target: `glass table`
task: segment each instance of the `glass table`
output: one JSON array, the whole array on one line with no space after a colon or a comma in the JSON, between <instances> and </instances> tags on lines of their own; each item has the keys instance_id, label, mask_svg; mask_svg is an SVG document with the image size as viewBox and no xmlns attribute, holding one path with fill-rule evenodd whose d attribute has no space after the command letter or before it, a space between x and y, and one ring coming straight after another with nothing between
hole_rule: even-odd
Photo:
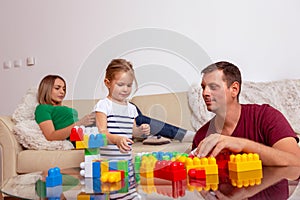
<instances>
[{"instance_id":1,"label":"glass table","mask_svg":"<svg viewBox=\"0 0 300 200\"><path fill-rule=\"evenodd\" d=\"M226 172L219 173L216 178L217 182L214 187L208 187L208 180L192 182L188 179L177 181L171 181L155 178L146 178L140 177L140 180L136 187L137 194L135 199L226 199L242 199L246 198L253 199L300 199L300 186L299 182L300 168L294 167L263 167L262 173L263 177L260 184L244 186L239 188L232 185L232 175ZM7 180L1 187L1 192L6 195L24 199L103 199L109 199L110 194L120 192L126 192L126 182L121 182L104 184L97 180L90 178L85 178L79 175L80 168L60 170L63 176L63 182L62 186L52 188L52 192L47 190L44 182L46 174L42 172L33 173L15 176ZM49 192L54 196L48 196ZM56 194L58 198L54 198Z\"/></svg>"}]
</instances>

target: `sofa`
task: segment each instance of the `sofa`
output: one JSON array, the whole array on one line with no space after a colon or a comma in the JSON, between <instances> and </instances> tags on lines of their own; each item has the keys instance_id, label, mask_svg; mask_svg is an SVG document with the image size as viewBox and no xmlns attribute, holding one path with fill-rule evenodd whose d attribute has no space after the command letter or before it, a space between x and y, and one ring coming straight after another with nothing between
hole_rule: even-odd
<instances>
[{"instance_id":1,"label":"sofa","mask_svg":"<svg viewBox=\"0 0 300 200\"><path fill-rule=\"evenodd\" d=\"M19 144L13 132L13 128L15 124L11 116L0 116L0 184L7 179L18 174L47 170L52 167L59 166L57 167L64 168L79 167L81 162L84 160L84 154L83 150L38 150L26 149ZM191 111L188 104L187 96L188 92L179 92L177 93L138 96L133 98L132 102L138 106L142 112L142 113L152 117L189 130L193 130L192 126L189 119L191 118ZM172 141L171 144L156 146L154 147L150 145L142 145L141 142L136 142L133 148L136 153L144 151L157 151L161 150L168 151L188 151L188 149L191 145L191 143L183 143L176 141ZM91 111L97 100L65 100L64 105L76 108L78 111L80 117Z\"/></svg>"}]
</instances>

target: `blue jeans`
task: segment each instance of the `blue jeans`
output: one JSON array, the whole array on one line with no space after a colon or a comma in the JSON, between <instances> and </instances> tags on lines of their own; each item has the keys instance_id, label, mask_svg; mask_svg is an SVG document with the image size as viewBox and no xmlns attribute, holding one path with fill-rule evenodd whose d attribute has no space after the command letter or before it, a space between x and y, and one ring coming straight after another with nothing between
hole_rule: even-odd
<instances>
[{"instance_id":1,"label":"blue jeans","mask_svg":"<svg viewBox=\"0 0 300 200\"><path fill-rule=\"evenodd\" d=\"M186 133L187 130L183 129L178 127L164 122L159 120L148 117L143 115L137 106L136 107L139 115L135 118L137 126L139 126L142 124L148 124L150 125L151 135L159 135L167 138L174 139L181 141Z\"/></svg>"}]
</instances>

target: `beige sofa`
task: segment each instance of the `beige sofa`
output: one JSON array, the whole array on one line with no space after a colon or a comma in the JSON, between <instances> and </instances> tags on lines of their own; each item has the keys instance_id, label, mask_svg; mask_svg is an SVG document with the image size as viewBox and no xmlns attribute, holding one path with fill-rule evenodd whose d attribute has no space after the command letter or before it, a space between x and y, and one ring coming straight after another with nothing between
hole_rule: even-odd
<instances>
[{"instance_id":1,"label":"beige sofa","mask_svg":"<svg viewBox=\"0 0 300 200\"><path fill-rule=\"evenodd\" d=\"M0 184L7 179L18 174L47 170L52 167L56 166L63 168L78 167L84 159L84 155L82 150L51 151L43 150L28 150L23 148L17 141L12 131L15 124L12 120L11 116L0 116L0 178ZM180 92L182 93L152 95L135 97L132 100L140 109L144 114L190 130L193 130L190 122L191 114L187 99L187 92ZM166 151L186 151L190 147L190 143L181 143L174 140L171 145L154 146L144 146L141 144L136 143L133 149L137 152L154 150L153 151L163 150ZM96 102L95 100L80 100L70 101L66 100L63 105L71 106L77 109L81 116L91 111Z\"/></svg>"}]
</instances>

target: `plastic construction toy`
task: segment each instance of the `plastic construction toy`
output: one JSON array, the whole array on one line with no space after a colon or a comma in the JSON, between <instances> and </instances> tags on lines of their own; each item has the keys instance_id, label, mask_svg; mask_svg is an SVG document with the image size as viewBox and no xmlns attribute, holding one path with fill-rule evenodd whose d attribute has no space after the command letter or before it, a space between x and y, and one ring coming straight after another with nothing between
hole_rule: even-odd
<instances>
[{"instance_id":1,"label":"plastic construction toy","mask_svg":"<svg viewBox=\"0 0 300 200\"><path fill-rule=\"evenodd\" d=\"M185 180L187 177L187 173L184 165L182 162L174 161L168 161L162 160L164 161L157 161L155 164L154 173L154 177L169 180L174 181Z\"/></svg>"},{"instance_id":2,"label":"plastic construction toy","mask_svg":"<svg viewBox=\"0 0 300 200\"><path fill-rule=\"evenodd\" d=\"M232 185L238 187L238 188L252 186L261 184L261 180L263 176L262 173L262 169L258 169L256 170L247 171L241 172L229 171L229 176L231 180Z\"/></svg>"},{"instance_id":3,"label":"plastic construction toy","mask_svg":"<svg viewBox=\"0 0 300 200\"><path fill-rule=\"evenodd\" d=\"M62 185L62 175L60 171L60 168L56 167L52 168L51 167L48 171L48 176L46 178L46 187L53 187L57 186Z\"/></svg>"},{"instance_id":4,"label":"plastic construction toy","mask_svg":"<svg viewBox=\"0 0 300 200\"><path fill-rule=\"evenodd\" d=\"M230 155L230 159L228 163L228 167L229 171L241 172L255 170L262 169L262 163L260 159L259 160L259 155L255 153L251 153L247 154L246 153L242 154Z\"/></svg>"},{"instance_id":5,"label":"plastic construction toy","mask_svg":"<svg viewBox=\"0 0 300 200\"><path fill-rule=\"evenodd\" d=\"M98 148L108 145L107 144L107 138L105 134L103 134L99 133L97 127L89 127L79 126L81 127L75 126L76 127L72 128L70 136L70 141L72 141L76 143L76 149Z\"/></svg>"},{"instance_id":6,"label":"plastic construction toy","mask_svg":"<svg viewBox=\"0 0 300 200\"><path fill-rule=\"evenodd\" d=\"M125 178L124 171L120 170L121 171L117 170L119 171L112 171L104 172L101 176L101 181L103 182L107 182L111 183L118 182L124 179Z\"/></svg>"},{"instance_id":7,"label":"plastic construction toy","mask_svg":"<svg viewBox=\"0 0 300 200\"><path fill-rule=\"evenodd\" d=\"M218 174L218 165L216 164L216 160L214 157L210 157L206 158L207 157L202 158L194 157L188 157L184 159L183 158L179 158L179 161L184 162L188 173L190 169L203 169L205 170L205 174Z\"/></svg>"}]
</instances>

